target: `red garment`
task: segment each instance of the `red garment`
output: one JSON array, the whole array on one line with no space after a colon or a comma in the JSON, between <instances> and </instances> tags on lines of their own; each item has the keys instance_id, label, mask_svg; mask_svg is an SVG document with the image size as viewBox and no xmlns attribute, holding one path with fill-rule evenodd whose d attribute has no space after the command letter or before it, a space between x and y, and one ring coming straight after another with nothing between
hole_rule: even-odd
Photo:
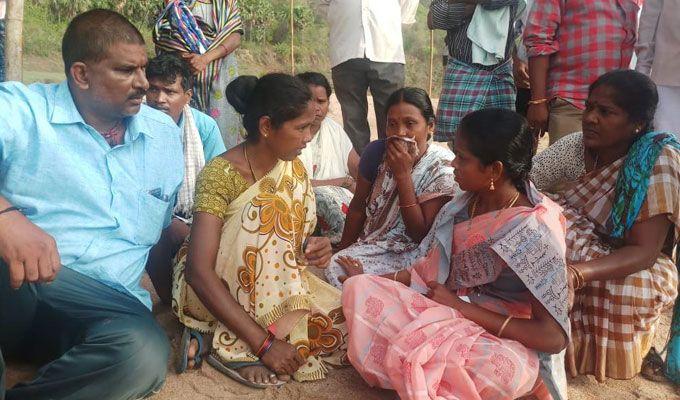
<instances>
[{"instance_id":1,"label":"red garment","mask_svg":"<svg viewBox=\"0 0 680 400\"><path fill-rule=\"evenodd\" d=\"M528 56L551 55L547 83L547 94L550 98L558 96L583 109L589 85L604 73L616 69L629 68L636 38L637 17L643 0L536 0L530 13L524 33L524 41Z\"/></svg>"}]
</instances>

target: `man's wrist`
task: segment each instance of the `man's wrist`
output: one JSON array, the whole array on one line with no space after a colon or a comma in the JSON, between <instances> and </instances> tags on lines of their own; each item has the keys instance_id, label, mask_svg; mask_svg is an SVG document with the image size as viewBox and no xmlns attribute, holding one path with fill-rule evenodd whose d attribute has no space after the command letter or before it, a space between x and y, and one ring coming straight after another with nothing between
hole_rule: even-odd
<instances>
[{"instance_id":1,"label":"man's wrist","mask_svg":"<svg viewBox=\"0 0 680 400\"><path fill-rule=\"evenodd\" d=\"M0 210L0 215L1 215L14 212L21 212L21 209L18 207L14 206L10 206Z\"/></svg>"}]
</instances>

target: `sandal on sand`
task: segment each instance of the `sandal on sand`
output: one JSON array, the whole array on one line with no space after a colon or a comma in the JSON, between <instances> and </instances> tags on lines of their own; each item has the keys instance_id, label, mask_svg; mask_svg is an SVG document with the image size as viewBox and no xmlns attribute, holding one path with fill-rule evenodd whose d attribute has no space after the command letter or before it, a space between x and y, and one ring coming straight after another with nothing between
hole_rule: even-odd
<instances>
[{"instance_id":1,"label":"sandal on sand","mask_svg":"<svg viewBox=\"0 0 680 400\"><path fill-rule=\"evenodd\" d=\"M186 327L184 327L181 339L181 346L176 366L176 372L179 374L184 373L188 367L188 353L192 338L196 340L198 345L194 359L194 365L193 369L200 369L202 362L203 342L203 338L201 333L193 329Z\"/></svg>"},{"instance_id":2,"label":"sandal on sand","mask_svg":"<svg viewBox=\"0 0 680 400\"><path fill-rule=\"evenodd\" d=\"M662 358L653 346L647 355L644 359L642 365L640 374L647 379L656 382L662 382L667 381L664 371L665 364Z\"/></svg>"},{"instance_id":3,"label":"sandal on sand","mask_svg":"<svg viewBox=\"0 0 680 400\"><path fill-rule=\"evenodd\" d=\"M259 361L247 362L230 362L226 363L220 360L217 356L210 354L207 358L208 364L232 379L242 384L252 388L263 389L271 387L277 388L283 386L286 382L279 381L279 383L272 384L258 383L250 381L242 376L237 370L241 368L252 366L265 366Z\"/></svg>"}]
</instances>

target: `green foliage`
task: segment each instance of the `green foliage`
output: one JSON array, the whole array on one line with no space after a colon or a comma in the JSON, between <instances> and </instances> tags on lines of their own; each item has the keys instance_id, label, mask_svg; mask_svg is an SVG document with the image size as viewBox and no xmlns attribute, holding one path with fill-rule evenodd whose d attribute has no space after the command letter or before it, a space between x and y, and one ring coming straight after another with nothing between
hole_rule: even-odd
<instances>
[{"instance_id":1,"label":"green foliage","mask_svg":"<svg viewBox=\"0 0 680 400\"><path fill-rule=\"evenodd\" d=\"M275 1L267 0L241 0L239 4L244 25L245 35L245 40L260 43L281 43L287 39L290 35L290 2L282 0ZM304 1L301 5L299 1L293 8L294 22L294 27L296 31L301 31L313 25L315 21L314 10Z\"/></svg>"},{"instance_id":2,"label":"green foliage","mask_svg":"<svg viewBox=\"0 0 680 400\"><path fill-rule=\"evenodd\" d=\"M60 54L62 35L66 28L67 23L54 18L47 7L42 7L30 1L25 4L24 21L24 52L29 55L35 55L45 57Z\"/></svg>"},{"instance_id":3,"label":"green foliage","mask_svg":"<svg viewBox=\"0 0 680 400\"><path fill-rule=\"evenodd\" d=\"M276 19L274 6L270 0L248 0L246 1L240 1L239 4L245 32L244 40L260 43L264 42L270 39L270 33L277 22Z\"/></svg>"},{"instance_id":4,"label":"green foliage","mask_svg":"<svg viewBox=\"0 0 680 400\"><path fill-rule=\"evenodd\" d=\"M124 15L131 20L138 24L152 24L159 10L163 3L162 0L148 0L144 1L136 0L34 0L30 2L40 5L46 6L58 20L64 21L68 21L76 15L87 10L98 8L112 9Z\"/></svg>"}]
</instances>

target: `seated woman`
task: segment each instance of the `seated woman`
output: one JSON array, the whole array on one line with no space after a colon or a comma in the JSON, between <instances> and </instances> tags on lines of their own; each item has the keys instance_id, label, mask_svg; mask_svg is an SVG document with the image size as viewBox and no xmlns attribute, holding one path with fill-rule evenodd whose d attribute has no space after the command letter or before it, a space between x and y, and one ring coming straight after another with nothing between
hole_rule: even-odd
<instances>
[{"instance_id":1,"label":"seated woman","mask_svg":"<svg viewBox=\"0 0 680 400\"><path fill-rule=\"evenodd\" d=\"M559 206L538 192L527 180L531 165L533 137L524 118L506 109L484 109L465 116L455 137L455 179L465 192L446 204L437 217L434 227L420 245L431 251L410 268L382 276L356 275L363 272L354 259L341 260L351 278L344 282L342 299L348 332L348 359L370 385L396 390L401 399L513 399L530 394L538 398L567 398L563 363L553 362L551 371L539 358L539 353L559 353L567 346L569 329L567 273L565 259L564 225Z\"/></svg>"},{"instance_id":2,"label":"seated woman","mask_svg":"<svg viewBox=\"0 0 680 400\"><path fill-rule=\"evenodd\" d=\"M296 78L283 74L270 74L258 79L251 76L239 77L227 87L231 103L243 116L243 124L248 133L247 140L208 163L199 176L190 237L178 254L173 286L173 309L185 327L178 371L199 365L203 354L201 333L213 333L210 364L239 382L258 388L279 384L291 376L299 381L323 379L327 370L325 363L341 364L345 354L345 335L339 291L308 272L305 266L325 267L330 259L331 249L329 239L310 237L316 218L313 192L305 170L297 157L311 138L310 128L316 108L306 85Z\"/></svg>"},{"instance_id":3,"label":"seated woman","mask_svg":"<svg viewBox=\"0 0 680 400\"><path fill-rule=\"evenodd\" d=\"M658 98L654 83L644 75L628 69L605 73L591 85L583 117L583 132L566 136L535 157L531 177L539 188L547 188L559 183L564 188L553 197L563 208L567 223L567 259L571 278L576 291L572 314L572 345L567 353L568 367L571 374L591 374L601 382L607 377L618 379L630 379L640 372L644 358L650 349L661 311L672 305L677 293L677 270L670 258L672 248L677 241L680 224L680 150L672 135L652 132L652 123Z\"/></svg>"},{"instance_id":4,"label":"seated woman","mask_svg":"<svg viewBox=\"0 0 680 400\"><path fill-rule=\"evenodd\" d=\"M417 246L430 229L435 217L443 205L453 196L457 189L450 164L453 154L447 149L430 143L435 121L431 101L423 89L406 87L395 91L387 101L387 139L375 141L367 146L361 158L356 192L350 204L341 242L337 247L342 250L335 254L326 273L327 280L336 287L342 287L339 278L345 274L338 261L339 257L349 256L362 262L366 273L375 274L391 273L410 265L422 255Z\"/></svg>"},{"instance_id":5,"label":"seated woman","mask_svg":"<svg viewBox=\"0 0 680 400\"><path fill-rule=\"evenodd\" d=\"M316 72L305 72L296 76L307 84L318 107L317 115L311 127L313 137L299 157L306 169L314 188L317 210L317 228L321 236L328 237L333 245L337 245L341 239L348 206L352 198L355 187L359 161L359 157L342 126L327 116L329 108L329 99L332 93L330 84L324 75Z\"/></svg>"}]
</instances>

